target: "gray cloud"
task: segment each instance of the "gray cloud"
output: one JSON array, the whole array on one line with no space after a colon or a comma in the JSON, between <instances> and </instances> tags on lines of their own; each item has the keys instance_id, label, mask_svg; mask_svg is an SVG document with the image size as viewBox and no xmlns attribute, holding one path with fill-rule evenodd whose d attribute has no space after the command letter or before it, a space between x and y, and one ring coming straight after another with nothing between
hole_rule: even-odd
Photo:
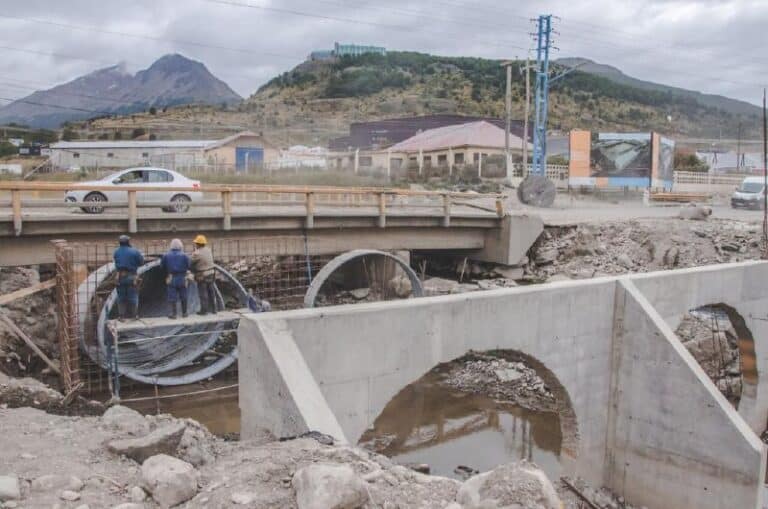
<instances>
[{"instance_id":1,"label":"gray cloud","mask_svg":"<svg viewBox=\"0 0 768 509\"><path fill-rule=\"evenodd\" d=\"M115 62L124 61L132 71L145 67L164 53L178 52L201 61L242 95L250 95L265 81L299 63L311 50L331 47L334 41L379 44L393 49L422 51L438 54L499 58L524 57L532 43L529 34L535 28L529 19L541 11L556 14L558 56L580 56L617 67L637 78L723 95L758 103L768 78L768 56L764 52L768 22L768 2L757 0L622 0L498 2L491 0L427 0L420 2L405 0L231 0L235 3L250 3L267 9L247 8L201 0L135 0L128 2L97 0L27 0L16 4L11 16L46 20L67 25L90 26L104 31L146 35L142 38L0 17L1 46L14 49L0 49L0 96L17 98L33 91L26 87L45 88Z\"/></svg>"}]
</instances>

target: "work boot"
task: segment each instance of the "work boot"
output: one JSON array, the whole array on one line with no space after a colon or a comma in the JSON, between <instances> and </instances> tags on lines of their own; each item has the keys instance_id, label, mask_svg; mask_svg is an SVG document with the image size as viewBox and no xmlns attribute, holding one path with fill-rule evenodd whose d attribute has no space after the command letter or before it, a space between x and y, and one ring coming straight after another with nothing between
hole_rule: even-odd
<instances>
[{"instance_id":1,"label":"work boot","mask_svg":"<svg viewBox=\"0 0 768 509\"><path fill-rule=\"evenodd\" d=\"M118 302L118 320L120 321L124 321L126 317L127 313L126 312L126 303L124 302Z\"/></svg>"},{"instance_id":2,"label":"work boot","mask_svg":"<svg viewBox=\"0 0 768 509\"><path fill-rule=\"evenodd\" d=\"M185 300L181 300L182 317L185 318L188 316L187 309L187 301Z\"/></svg>"},{"instance_id":3,"label":"work boot","mask_svg":"<svg viewBox=\"0 0 768 509\"><path fill-rule=\"evenodd\" d=\"M176 304L177 303L174 302L170 303L170 310L168 316L169 319L176 319L177 316L176 311Z\"/></svg>"}]
</instances>

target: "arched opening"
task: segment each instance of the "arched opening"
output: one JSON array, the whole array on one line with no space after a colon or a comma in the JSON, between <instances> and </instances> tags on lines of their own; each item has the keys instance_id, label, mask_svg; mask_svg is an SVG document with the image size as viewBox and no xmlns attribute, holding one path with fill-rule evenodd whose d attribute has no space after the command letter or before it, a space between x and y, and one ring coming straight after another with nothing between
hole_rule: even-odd
<instances>
[{"instance_id":1,"label":"arched opening","mask_svg":"<svg viewBox=\"0 0 768 509\"><path fill-rule=\"evenodd\" d=\"M676 330L677 335L683 344L697 361L719 390L737 410L743 397L756 398L758 378L754 339L743 317L732 307L722 303L717 303L698 307L689 311L682 319Z\"/></svg>"},{"instance_id":2,"label":"arched opening","mask_svg":"<svg viewBox=\"0 0 768 509\"><path fill-rule=\"evenodd\" d=\"M399 392L388 404L359 441L360 445L385 455L402 464L426 464L430 473L462 479L479 472L491 470L499 465L524 459L535 462L554 480L563 474L563 462L575 459L578 451L578 432L575 413L566 390L551 371L531 356L513 350L494 350L483 352L471 352L450 362L440 364Z\"/></svg>"}]
</instances>

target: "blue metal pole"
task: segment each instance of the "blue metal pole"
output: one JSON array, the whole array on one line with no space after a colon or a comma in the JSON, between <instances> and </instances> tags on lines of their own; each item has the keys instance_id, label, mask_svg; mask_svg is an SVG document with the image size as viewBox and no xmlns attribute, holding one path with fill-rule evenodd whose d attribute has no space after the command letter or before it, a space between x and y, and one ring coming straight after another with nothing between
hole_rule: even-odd
<instances>
[{"instance_id":1,"label":"blue metal pole","mask_svg":"<svg viewBox=\"0 0 768 509\"><path fill-rule=\"evenodd\" d=\"M551 42L551 15L540 15L538 21L537 54L535 106L534 147L533 151L532 174L546 176L546 139L548 104L549 73L549 53Z\"/></svg>"}]
</instances>

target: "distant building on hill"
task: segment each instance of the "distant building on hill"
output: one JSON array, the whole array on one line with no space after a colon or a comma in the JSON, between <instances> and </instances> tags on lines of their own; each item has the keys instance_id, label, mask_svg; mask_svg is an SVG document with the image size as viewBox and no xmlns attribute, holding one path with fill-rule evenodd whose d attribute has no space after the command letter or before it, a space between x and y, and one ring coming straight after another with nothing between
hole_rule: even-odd
<instances>
[{"instance_id":1,"label":"distant building on hill","mask_svg":"<svg viewBox=\"0 0 768 509\"><path fill-rule=\"evenodd\" d=\"M348 56L352 57L359 56L366 54L376 54L385 55L387 50L383 47L352 44L342 44L335 41L333 50L316 50L311 52L308 59L311 61L329 61L334 60L340 57Z\"/></svg>"},{"instance_id":2,"label":"distant building on hill","mask_svg":"<svg viewBox=\"0 0 768 509\"><path fill-rule=\"evenodd\" d=\"M358 122L350 125L350 135L330 140L329 149L333 151L364 150L374 150L388 147L405 140L423 131L454 125L466 124L471 122L484 121L503 129L506 121L498 118L449 114L432 115L396 118L365 122ZM524 123L520 120L513 120L511 124L511 133L518 138L523 138ZM532 125L527 139L531 140Z\"/></svg>"},{"instance_id":3,"label":"distant building on hill","mask_svg":"<svg viewBox=\"0 0 768 509\"><path fill-rule=\"evenodd\" d=\"M383 47L351 44L341 44L335 41L333 53L336 57L351 56L359 56L365 54L376 54L385 55L387 50Z\"/></svg>"}]
</instances>

